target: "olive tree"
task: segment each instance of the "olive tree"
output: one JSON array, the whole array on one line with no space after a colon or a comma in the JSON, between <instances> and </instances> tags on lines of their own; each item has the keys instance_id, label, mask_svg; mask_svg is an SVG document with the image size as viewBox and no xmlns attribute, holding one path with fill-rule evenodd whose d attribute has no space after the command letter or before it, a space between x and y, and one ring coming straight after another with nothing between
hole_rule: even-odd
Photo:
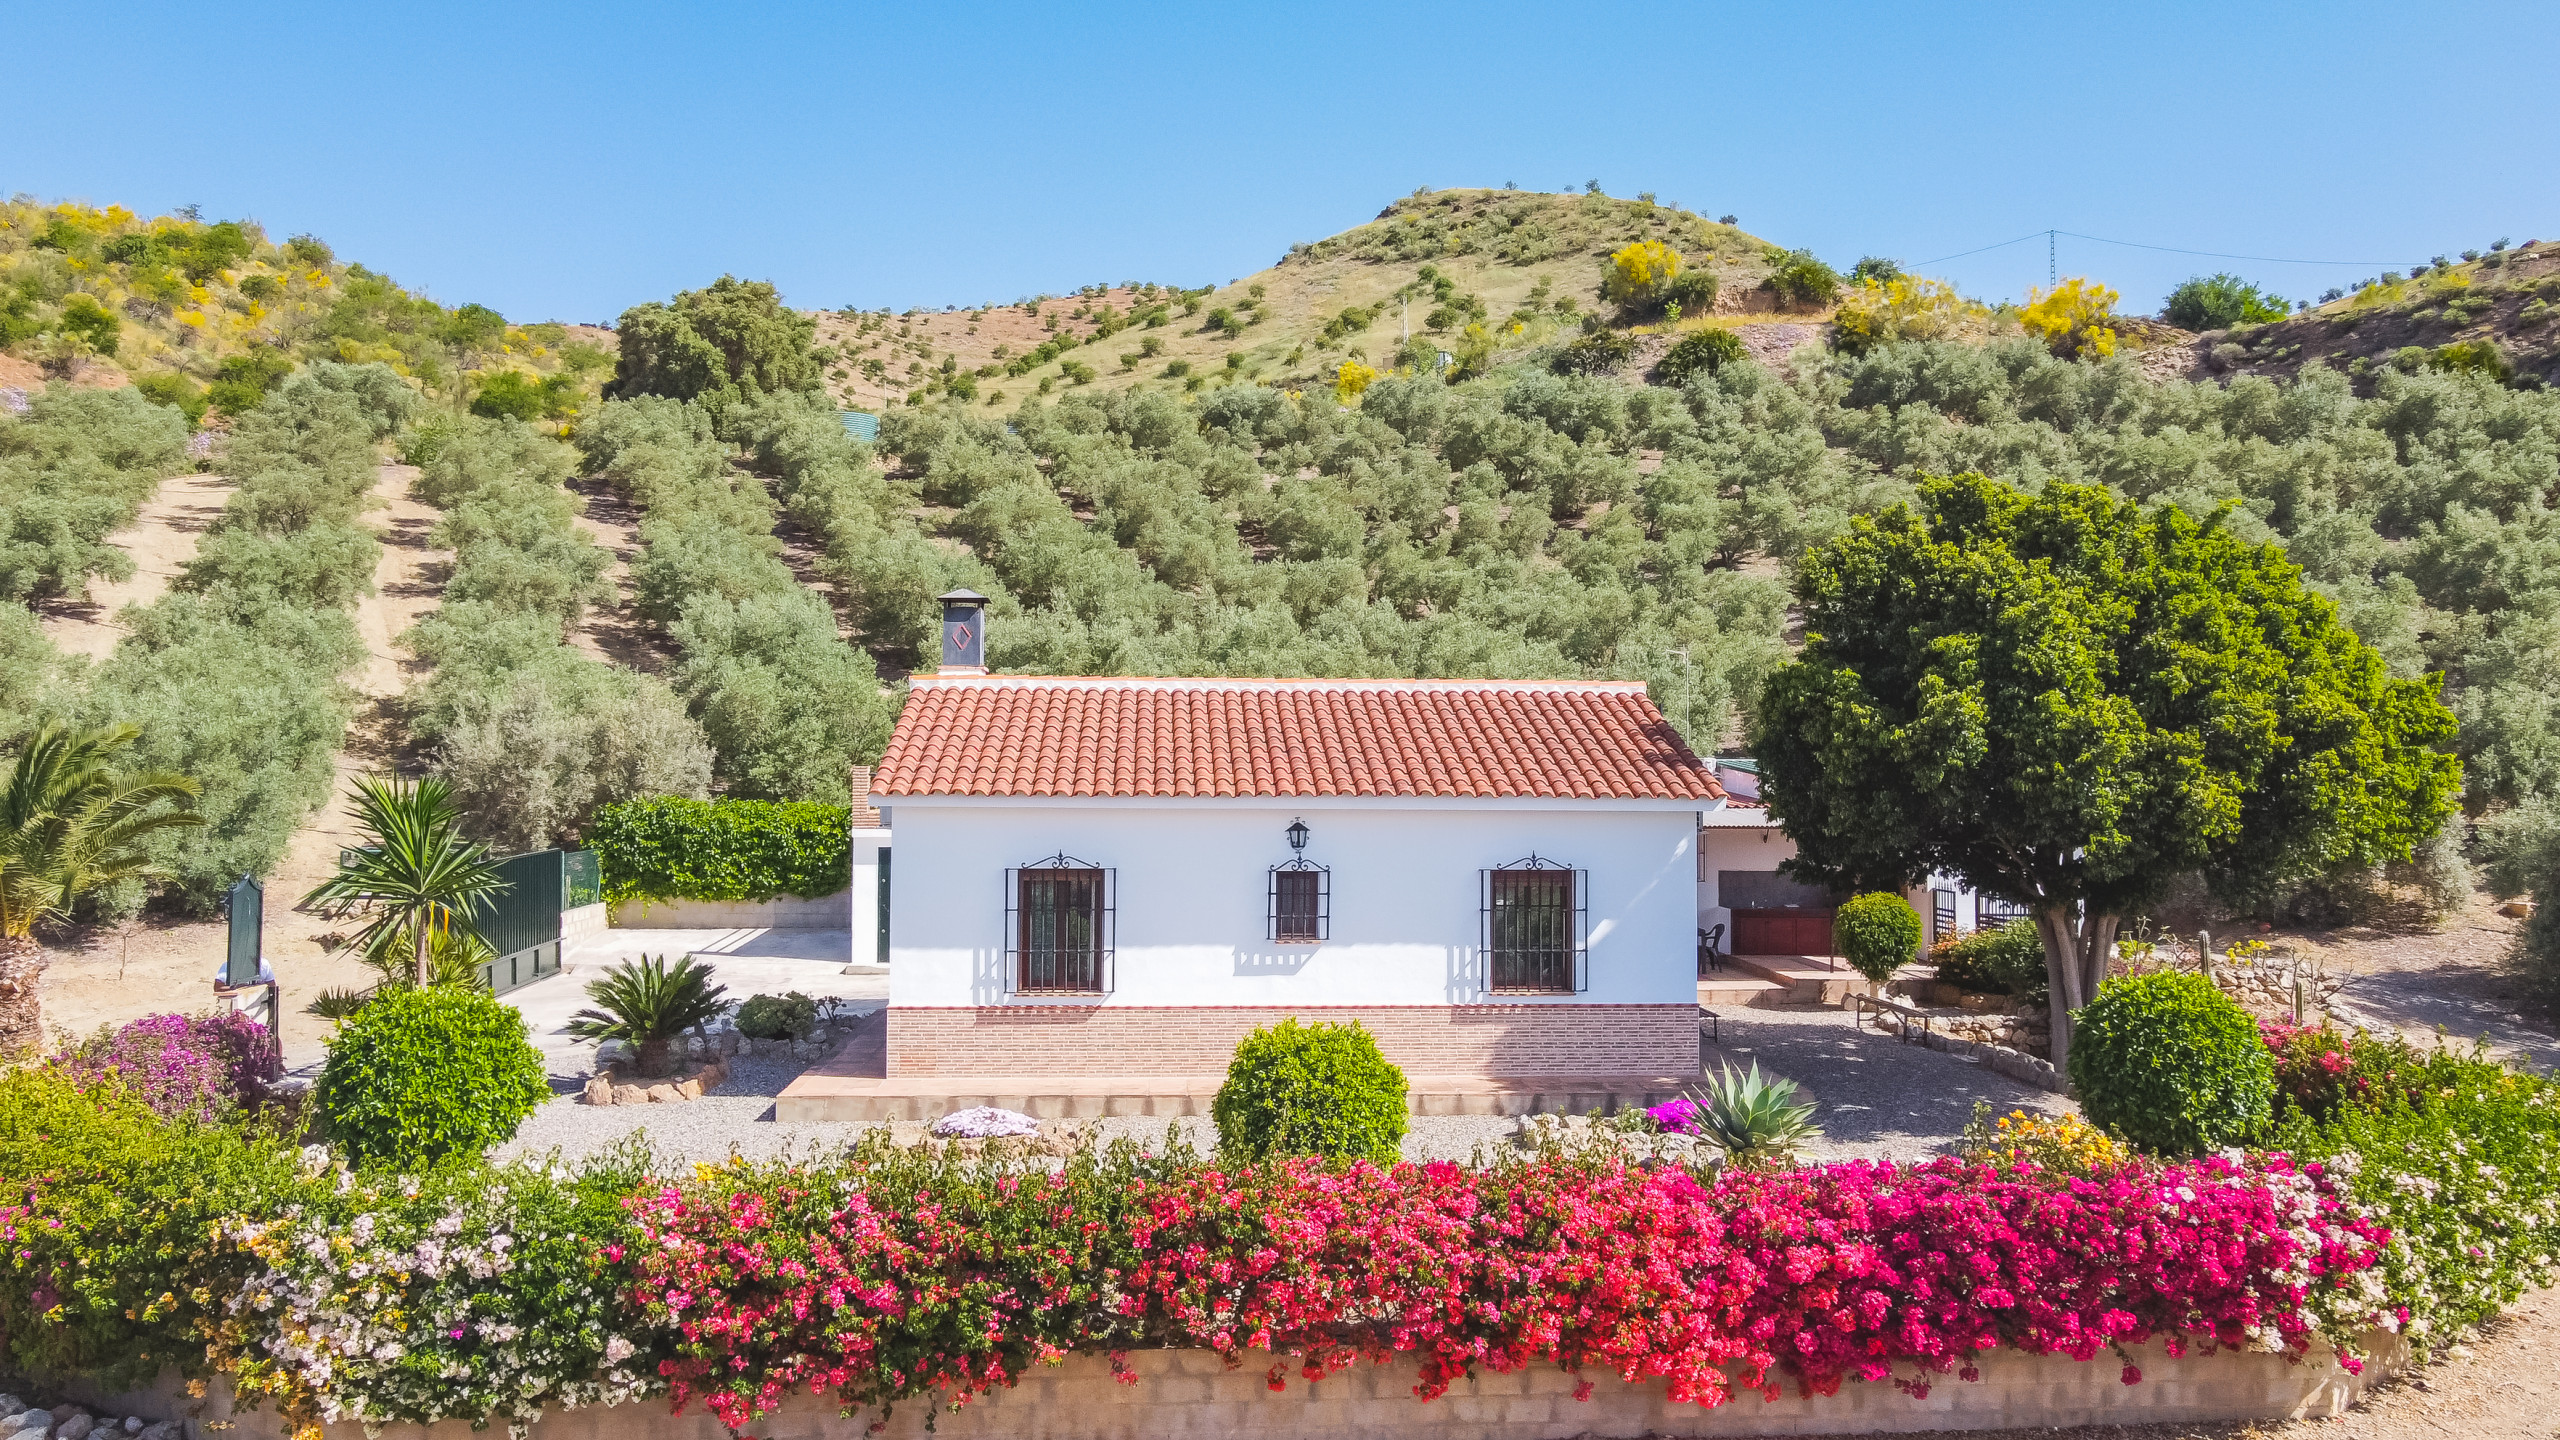
<instances>
[{"instance_id":1,"label":"olive tree","mask_svg":"<svg viewBox=\"0 0 2560 1440\"><path fill-rule=\"evenodd\" d=\"M774 286L766 282L743 282L726 275L707 288L679 293L671 302L648 302L625 311L618 325L618 367L610 393L623 399L651 395L690 399L727 391L773 393L817 388L821 369L814 350L815 320L784 307Z\"/></svg>"},{"instance_id":2,"label":"olive tree","mask_svg":"<svg viewBox=\"0 0 2560 1440\"><path fill-rule=\"evenodd\" d=\"M2054 481L2033 495L1974 473L1922 481L1919 508L1898 504L1806 553L1796 582L1807 633L1802 655L1771 675L1762 699L1759 752L1772 808L1799 848L1790 868L1802 878L1843 888L1897 888L1940 870L2028 906L2043 942L2053 1000L2053 1060L2067 1061L2071 1013L2095 995L2122 918L2156 899L2175 876L2199 871L2223 893L2243 893L2349 864L2404 859L2453 812L2462 776L2437 678L2397 680L2275 545L2245 543L2220 522L2166 506L2150 513L2100 487Z\"/></svg>"}]
</instances>

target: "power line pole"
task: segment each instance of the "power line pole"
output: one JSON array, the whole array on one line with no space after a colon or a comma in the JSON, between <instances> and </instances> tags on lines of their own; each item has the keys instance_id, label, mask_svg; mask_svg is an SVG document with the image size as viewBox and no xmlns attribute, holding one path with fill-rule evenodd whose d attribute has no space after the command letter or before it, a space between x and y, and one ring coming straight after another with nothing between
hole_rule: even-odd
<instances>
[{"instance_id":1,"label":"power line pole","mask_svg":"<svg viewBox=\"0 0 2560 1440\"><path fill-rule=\"evenodd\" d=\"M2055 230L2048 229L2048 289L2057 284L2057 273L2055 257Z\"/></svg>"}]
</instances>

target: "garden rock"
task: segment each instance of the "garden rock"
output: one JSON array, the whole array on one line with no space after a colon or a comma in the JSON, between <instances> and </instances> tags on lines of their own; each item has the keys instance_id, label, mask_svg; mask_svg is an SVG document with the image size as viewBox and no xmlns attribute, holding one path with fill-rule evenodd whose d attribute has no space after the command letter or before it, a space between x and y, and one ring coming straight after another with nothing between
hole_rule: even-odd
<instances>
[{"instance_id":1,"label":"garden rock","mask_svg":"<svg viewBox=\"0 0 2560 1440\"><path fill-rule=\"evenodd\" d=\"M93 1418L84 1412L74 1411L72 1414L58 1421L54 1429L55 1440L84 1440L96 1426Z\"/></svg>"},{"instance_id":2,"label":"garden rock","mask_svg":"<svg viewBox=\"0 0 2560 1440\"><path fill-rule=\"evenodd\" d=\"M51 1432L54 1422L50 1414L44 1410L29 1409L0 1422L0 1436L10 1440L41 1440Z\"/></svg>"},{"instance_id":3,"label":"garden rock","mask_svg":"<svg viewBox=\"0 0 2560 1440\"><path fill-rule=\"evenodd\" d=\"M25 1411L30 1407L14 1395L0 1393L0 1420L5 1420Z\"/></svg>"},{"instance_id":4,"label":"garden rock","mask_svg":"<svg viewBox=\"0 0 2560 1440\"><path fill-rule=\"evenodd\" d=\"M122 1428L127 1435L138 1435L145 1427L147 1422L138 1416L127 1416L122 1423Z\"/></svg>"},{"instance_id":5,"label":"garden rock","mask_svg":"<svg viewBox=\"0 0 2560 1440\"><path fill-rule=\"evenodd\" d=\"M582 1097L583 1102L592 1105L610 1105L614 1103L614 1086L609 1078L602 1076L589 1078L583 1090Z\"/></svg>"},{"instance_id":6,"label":"garden rock","mask_svg":"<svg viewBox=\"0 0 2560 1440\"><path fill-rule=\"evenodd\" d=\"M662 1083L649 1086L644 1094L648 1103L679 1103L683 1098L673 1085Z\"/></svg>"},{"instance_id":7,"label":"garden rock","mask_svg":"<svg viewBox=\"0 0 2560 1440\"><path fill-rule=\"evenodd\" d=\"M612 1086L612 1103L622 1105L641 1104L648 1103L646 1092L639 1086L626 1084Z\"/></svg>"},{"instance_id":8,"label":"garden rock","mask_svg":"<svg viewBox=\"0 0 2560 1440\"><path fill-rule=\"evenodd\" d=\"M139 1434L138 1440L183 1440L184 1429L181 1422L165 1420L147 1425Z\"/></svg>"},{"instance_id":9,"label":"garden rock","mask_svg":"<svg viewBox=\"0 0 2560 1440\"><path fill-rule=\"evenodd\" d=\"M616 1073L610 1072L593 1076L582 1089L581 1102L593 1105L621 1105L651 1103L678 1103L698 1099L728 1080L726 1063L715 1057L690 1075L664 1080L651 1079L641 1084L641 1077L626 1079Z\"/></svg>"}]
</instances>

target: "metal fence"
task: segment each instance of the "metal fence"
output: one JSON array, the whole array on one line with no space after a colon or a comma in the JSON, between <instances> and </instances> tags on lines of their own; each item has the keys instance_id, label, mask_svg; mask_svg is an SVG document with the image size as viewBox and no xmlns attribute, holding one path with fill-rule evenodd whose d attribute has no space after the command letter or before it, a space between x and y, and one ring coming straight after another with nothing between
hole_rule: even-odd
<instances>
[{"instance_id":1,"label":"metal fence","mask_svg":"<svg viewBox=\"0 0 2560 1440\"><path fill-rule=\"evenodd\" d=\"M502 993L557 972L562 964L562 910L600 900L600 877L594 852L546 850L506 857L495 865L506 886L478 919L477 929L496 955L481 967L483 979L494 993Z\"/></svg>"}]
</instances>

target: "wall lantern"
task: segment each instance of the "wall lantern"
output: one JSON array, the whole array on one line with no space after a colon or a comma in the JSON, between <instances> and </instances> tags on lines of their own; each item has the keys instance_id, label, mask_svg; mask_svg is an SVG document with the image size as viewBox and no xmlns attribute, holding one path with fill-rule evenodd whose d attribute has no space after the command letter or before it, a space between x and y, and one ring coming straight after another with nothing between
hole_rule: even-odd
<instances>
[{"instance_id":1,"label":"wall lantern","mask_svg":"<svg viewBox=\"0 0 2560 1440\"><path fill-rule=\"evenodd\" d=\"M1285 830L1292 851L1302 853L1306 845L1310 832L1302 819L1297 819Z\"/></svg>"}]
</instances>

